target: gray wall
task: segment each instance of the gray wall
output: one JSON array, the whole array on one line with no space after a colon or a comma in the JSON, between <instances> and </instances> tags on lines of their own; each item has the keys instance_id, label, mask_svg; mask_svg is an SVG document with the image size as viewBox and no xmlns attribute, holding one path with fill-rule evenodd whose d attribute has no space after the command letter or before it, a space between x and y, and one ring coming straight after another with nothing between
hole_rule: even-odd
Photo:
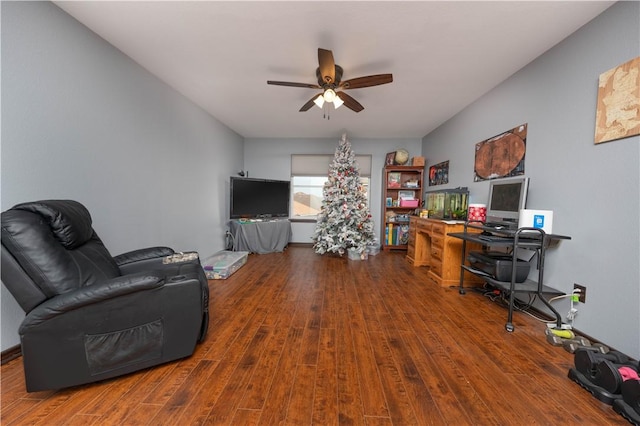
<instances>
[{"instance_id":1,"label":"gray wall","mask_svg":"<svg viewBox=\"0 0 640 426\"><path fill-rule=\"evenodd\" d=\"M333 155L340 139L342 134L338 134L333 138L320 139L312 138L286 139L278 139L258 138L245 140L245 166L251 177L289 180L291 175L291 154L326 154ZM402 148L406 149L412 156L420 155L421 147L421 139L354 139L350 137L347 129L347 137L351 143L352 149L357 155L372 155L370 194L371 206L370 208L378 238L381 238L381 225L380 218L382 209L381 205L382 173L386 153ZM292 227L292 242L301 243L312 243L311 238L315 229L315 223L307 223L293 222Z\"/></svg>"},{"instance_id":2,"label":"gray wall","mask_svg":"<svg viewBox=\"0 0 640 426\"><path fill-rule=\"evenodd\" d=\"M587 286L586 304L580 305L575 324L576 328L636 358L640 358L640 229L639 225L640 191L640 136L594 145L594 134L598 78L600 74L639 55L640 2L619 2L588 24L510 78L423 139L422 150L429 164L450 160L450 186L469 186L472 201L486 203L489 183L473 183L474 144L523 123L528 123L528 133L525 172L531 179L528 208L554 210L553 231L573 237L548 253L545 272L547 284L570 294L574 282ZM568 311L568 301L554 304L564 316Z\"/></svg>"},{"instance_id":3,"label":"gray wall","mask_svg":"<svg viewBox=\"0 0 640 426\"><path fill-rule=\"evenodd\" d=\"M223 249L225 224L228 213L228 183L230 175L243 168L243 139L218 121L159 81L117 50L49 2L2 2L2 134L1 207L3 211L20 202L48 198L64 198L75 199L85 204L92 214L95 229L113 254L152 245L167 245L179 250L198 250L203 257ZM17 330L24 314L3 285L1 299L1 350L19 344Z\"/></svg>"}]
</instances>

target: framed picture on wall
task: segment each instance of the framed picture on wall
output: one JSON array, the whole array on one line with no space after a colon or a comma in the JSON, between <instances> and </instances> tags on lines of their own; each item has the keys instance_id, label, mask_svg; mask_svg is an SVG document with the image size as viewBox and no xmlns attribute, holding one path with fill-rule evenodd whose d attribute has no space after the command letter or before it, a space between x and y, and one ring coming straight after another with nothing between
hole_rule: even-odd
<instances>
[{"instance_id":1,"label":"framed picture on wall","mask_svg":"<svg viewBox=\"0 0 640 426\"><path fill-rule=\"evenodd\" d=\"M385 165L387 166L392 165L394 164L395 152L396 151L388 153L387 152L385 159Z\"/></svg>"},{"instance_id":2,"label":"framed picture on wall","mask_svg":"<svg viewBox=\"0 0 640 426\"><path fill-rule=\"evenodd\" d=\"M477 143L475 148L474 179L475 182L492 179L517 176L524 174L527 131L527 122L510 130L481 142Z\"/></svg>"},{"instance_id":3,"label":"framed picture on wall","mask_svg":"<svg viewBox=\"0 0 640 426\"><path fill-rule=\"evenodd\" d=\"M448 183L449 165L449 161L445 161L432 166L429 169L429 186L441 185Z\"/></svg>"}]
</instances>

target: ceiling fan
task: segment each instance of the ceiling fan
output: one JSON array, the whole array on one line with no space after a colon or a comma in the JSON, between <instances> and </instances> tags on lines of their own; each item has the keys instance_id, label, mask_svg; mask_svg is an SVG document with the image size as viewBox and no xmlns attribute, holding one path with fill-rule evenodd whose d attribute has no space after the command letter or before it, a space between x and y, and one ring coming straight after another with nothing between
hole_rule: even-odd
<instances>
[{"instance_id":1,"label":"ceiling fan","mask_svg":"<svg viewBox=\"0 0 640 426\"><path fill-rule=\"evenodd\" d=\"M362 111L364 107L352 97L341 90L356 89L391 83L393 80L392 74L380 74L360 77L342 81L343 70L340 66L335 64L332 51L320 48L318 50L318 58L319 66L316 70L317 84L300 83L268 80L266 84L294 87L321 89L322 93L314 95L310 100L301 107L300 112L309 110L314 104L322 108L325 102L329 103L333 103L336 109L343 104L348 108L356 112Z\"/></svg>"}]
</instances>

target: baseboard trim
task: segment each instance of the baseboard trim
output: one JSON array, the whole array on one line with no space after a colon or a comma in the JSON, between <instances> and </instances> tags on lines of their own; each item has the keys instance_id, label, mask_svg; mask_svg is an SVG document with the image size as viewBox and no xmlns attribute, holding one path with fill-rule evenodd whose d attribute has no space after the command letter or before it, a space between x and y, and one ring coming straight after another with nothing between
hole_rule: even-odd
<instances>
[{"instance_id":1,"label":"baseboard trim","mask_svg":"<svg viewBox=\"0 0 640 426\"><path fill-rule=\"evenodd\" d=\"M605 343L598 340L576 328L571 329L575 334L583 337L589 340L592 344L597 343L603 344L609 348L609 350L618 350L612 347ZM534 312L543 319L547 319L548 321L553 322L557 319L548 312L544 312L536 307L533 306L528 309ZM627 355L631 359L633 360L633 358Z\"/></svg>"},{"instance_id":2,"label":"baseboard trim","mask_svg":"<svg viewBox=\"0 0 640 426\"><path fill-rule=\"evenodd\" d=\"M21 356L22 354L21 349L21 345L17 345L12 347L0 353L1 360L0 361L0 365L3 365Z\"/></svg>"},{"instance_id":3,"label":"baseboard trim","mask_svg":"<svg viewBox=\"0 0 640 426\"><path fill-rule=\"evenodd\" d=\"M313 243L294 242L289 242L288 245L292 247L313 247Z\"/></svg>"},{"instance_id":4,"label":"baseboard trim","mask_svg":"<svg viewBox=\"0 0 640 426\"><path fill-rule=\"evenodd\" d=\"M555 322L556 318L549 312L544 311L534 306L529 306L528 311L535 314L539 319L550 322ZM575 334L586 338L592 343L598 343L602 344L606 346L611 350L617 350L617 349L603 342L598 340L576 328L571 329ZM482 287L467 287L467 289L477 288L478 290L482 290ZM505 305L504 305L497 303L497 305L502 307L505 309L509 308ZM458 289L458 286L451 286L450 288L454 289ZM527 302L519 299L520 303L526 304ZM633 360L633 358L627 355L631 359ZM515 309L514 312L518 312Z\"/></svg>"}]
</instances>

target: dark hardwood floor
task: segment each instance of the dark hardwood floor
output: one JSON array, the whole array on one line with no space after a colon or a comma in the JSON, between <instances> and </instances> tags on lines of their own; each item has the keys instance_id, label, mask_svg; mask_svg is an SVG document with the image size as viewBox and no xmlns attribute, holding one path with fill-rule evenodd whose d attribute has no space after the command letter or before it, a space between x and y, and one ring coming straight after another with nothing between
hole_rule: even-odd
<instances>
[{"instance_id":1,"label":"dark hardwood floor","mask_svg":"<svg viewBox=\"0 0 640 426\"><path fill-rule=\"evenodd\" d=\"M364 261L317 255L309 247L291 247L284 253L250 255L247 264L226 280L210 281L212 314L208 336L191 357L112 380L65 390L30 393L25 391L21 357L1 366L2 401L1 425L198 425L202 424L265 425L278 424L301 425L512 425L578 425L628 424L607 405L600 402L566 377L574 356L545 342L544 325L524 314L514 314L515 332L505 332L506 309L473 290L462 296L454 289L445 289L426 284L426 269L411 267L400 252L383 252Z\"/></svg>"}]
</instances>

